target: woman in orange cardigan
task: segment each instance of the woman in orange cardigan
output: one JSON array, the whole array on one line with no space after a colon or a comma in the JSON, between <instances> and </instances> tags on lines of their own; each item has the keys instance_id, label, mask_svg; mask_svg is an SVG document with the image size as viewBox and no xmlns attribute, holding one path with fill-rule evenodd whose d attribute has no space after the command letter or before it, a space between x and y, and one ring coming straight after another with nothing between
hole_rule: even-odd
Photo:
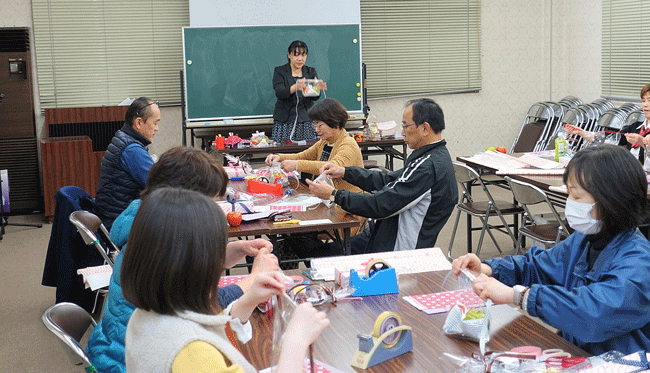
<instances>
[{"instance_id":1,"label":"woman in orange cardigan","mask_svg":"<svg viewBox=\"0 0 650 373\"><path fill-rule=\"evenodd\" d=\"M363 161L360 149L356 141L346 132L345 127L348 117L347 110L341 103L334 99L328 98L317 103L308 110L308 114L312 120L314 129L320 138L313 146L299 153L293 154L269 154L264 162L269 166L274 162L281 162L281 167L285 172L298 171L318 175L322 166L328 162L336 164L344 167L351 166L363 167ZM334 180L335 188L349 190L355 192L362 192L359 188L341 180Z\"/></svg>"}]
</instances>

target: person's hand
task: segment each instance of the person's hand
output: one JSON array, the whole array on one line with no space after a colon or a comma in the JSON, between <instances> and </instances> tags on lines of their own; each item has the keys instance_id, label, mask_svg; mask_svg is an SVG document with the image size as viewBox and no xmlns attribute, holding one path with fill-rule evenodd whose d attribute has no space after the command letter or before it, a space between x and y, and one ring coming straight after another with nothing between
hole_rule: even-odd
<instances>
[{"instance_id":1,"label":"person's hand","mask_svg":"<svg viewBox=\"0 0 650 373\"><path fill-rule=\"evenodd\" d=\"M297 170L297 161L295 160L286 160L282 162L280 166L283 171L289 173L287 172L291 172Z\"/></svg>"},{"instance_id":2,"label":"person's hand","mask_svg":"<svg viewBox=\"0 0 650 373\"><path fill-rule=\"evenodd\" d=\"M256 275L252 284L248 290L233 304L230 313L231 316L238 319L243 323L247 321L257 305L267 300L272 296L281 296L282 292L285 291L284 278L278 270L273 272L267 272Z\"/></svg>"},{"instance_id":3,"label":"person's hand","mask_svg":"<svg viewBox=\"0 0 650 373\"><path fill-rule=\"evenodd\" d=\"M320 312L313 307L310 302L304 302L296 308L287 327L285 338L286 343L285 346L307 346L313 343L321 333L330 323L324 312Z\"/></svg>"},{"instance_id":4,"label":"person's hand","mask_svg":"<svg viewBox=\"0 0 650 373\"><path fill-rule=\"evenodd\" d=\"M576 126L568 124L564 124L563 126L566 132L570 133L568 134L583 136L584 132L582 129Z\"/></svg>"},{"instance_id":5,"label":"person's hand","mask_svg":"<svg viewBox=\"0 0 650 373\"><path fill-rule=\"evenodd\" d=\"M225 267L230 268L236 264L246 256L256 257L261 249L265 249L269 252L273 251L273 244L267 240L261 239L255 239L253 240L239 240L228 242L226 249Z\"/></svg>"},{"instance_id":6,"label":"person's hand","mask_svg":"<svg viewBox=\"0 0 650 373\"><path fill-rule=\"evenodd\" d=\"M306 180L308 186L310 191L313 195L318 197L324 200L328 200L332 192L335 188L325 183L321 182L314 182L310 180Z\"/></svg>"},{"instance_id":7,"label":"person's hand","mask_svg":"<svg viewBox=\"0 0 650 373\"><path fill-rule=\"evenodd\" d=\"M494 304L507 304L512 303L514 292L513 288L502 283L492 277L489 277L484 274L482 274L476 278L473 283L473 288L476 294L485 302L488 298L492 300Z\"/></svg>"},{"instance_id":8,"label":"person's hand","mask_svg":"<svg viewBox=\"0 0 650 373\"><path fill-rule=\"evenodd\" d=\"M280 156L276 154L270 154L266 157L265 162L265 164L268 166L272 166L273 162L280 162Z\"/></svg>"},{"instance_id":9,"label":"person's hand","mask_svg":"<svg viewBox=\"0 0 650 373\"><path fill-rule=\"evenodd\" d=\"M294 373L303 372L303 362L307 353L308 346L312 344L321 333L330 323L324 312L318 312L310 303L306 302L298 306L288 324L276 371Z\"/></svg>"},{"instance_id":10,"label":"person's hand","mask_svg":"<svg viewBox=\"0 0 650 373\"><path fill-rule=\"evenodd\" d=\"M297 81L296 82L296 90L298 90L302 91L305 87L305 78L304 78Z\"/></svg>"},{"instance_id":11,"label":"person's hand","mask_svg":"<svg viewBox=\"0 0 650 373\"><path fill-rule=\"evenodd\" d=\"M623 134L625 135L627 142L631 144L635 144L642 145L643 143L644 138L640 135L636 133L627 133Z\"/></svg>"},{"instance_id":12,"label":"person's hand","mask_svg":"<svg viewBox=\"0 0 650 373\"><path fill-rule=\"evenodd\" d=\"M278 258L268 250L265 248L261 249L255 258L251 270L250 275L256 275L260 273L276 271L280 270L279 265Z\"/></svg>"},{"instance_id":13,"label":"person's hand","mask_svg":"<svg viewBox=\"0 0 650 373\"><path fill-rule=\"evenodd\" d=\"M323 90L327 90L327 83L321 80L319 80L316 86L318 89Z\"/></svg>"},{"instance_id":14,"label":"person's hand","mask_svg":"<svg viewBox=\"0 0 650 373\"><path fill-rule=\"evenodd\" d=\"M345 173L345 167L339 166L335 164L331 163L327 163L321 167L320 172L322 175L323 173L333 179L339 179L343 177Z\"/></svg>"},{"instance_id":15,"label":"person's hand","mask_svg":"<svg viewBox=\"0 0 650 373\"><path fill-rule=\"evenodd\" d=\"M460 270L464 268L468 269L473 275L477 276L482 273L482 264L479 258L474 254L466 254L455 259L452 263L452 272L457 276L461 273Z\"/></svg>"},{"instance_id":16,"label":"person's hand","mask_svg":"<svg viewBox=\"0 0 650 373\"><path fill-rule=\"evenodd\" d=\"M247 292L252 286L257 275L261 273L277 271L280 269L279 266L278 258L266 248L262 248L256 255L249 275L245 277L235 284L241 288L243 292Z\"/></svg>"},{"instance_id":17,"label":"person's hand","mask_svg":"<svg viewBox=\"0 0 650 373\"><path fill-rule=\"evenodd\" d=\"M643 139L643 145L648 146L650 146L650 135L646 135Z\"/></svg>"}]
</instances>

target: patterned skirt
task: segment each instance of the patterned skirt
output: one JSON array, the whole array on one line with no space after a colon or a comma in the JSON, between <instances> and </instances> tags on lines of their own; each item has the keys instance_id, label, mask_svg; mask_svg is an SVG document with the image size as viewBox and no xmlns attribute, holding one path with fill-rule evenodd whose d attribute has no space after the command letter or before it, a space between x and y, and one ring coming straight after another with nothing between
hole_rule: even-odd
<instances>
[{"instance_id":1,"label":"patterned skirt","mask_svg":"<svg viewBox=\"0 0 650 373\"><path fill-rule=\"evenodd\" d=\"M312 122L296 123L294 131L294 122L288 123L274 122L272 133L272 139L281 145L285 143L285 140L297 141L306 140L313 140L319 138L312 126Z\"/></svg>"}]
</instances>

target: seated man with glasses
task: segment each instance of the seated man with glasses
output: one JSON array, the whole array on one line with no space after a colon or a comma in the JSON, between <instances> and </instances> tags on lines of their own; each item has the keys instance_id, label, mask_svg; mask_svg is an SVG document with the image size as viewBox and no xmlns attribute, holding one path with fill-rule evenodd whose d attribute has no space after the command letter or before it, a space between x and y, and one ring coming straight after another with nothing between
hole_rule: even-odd
<instances>
[{"instance_id":1,"label":"seated man with glasses","mask_svg":"<svg viewBox=\"0 0 650 373\"><path fill-rule=\"evenodd\" d=\"M353 254L434 247L438 234L450 216L457 201L458 192L451 158L441 133L445 128L444 117L441 109L432 99L424 99L409 100L403 113L402 130L404 140L413 151L406 161L404 168L386 174L357 167L344 167L331 163L324 165L320 171L336 180L344 180L370 193L357 193L334 188L324 183L308 182L312 193L321 198L330 198L348 212L377 220L371 230L353 237L352 242Z\"/></svg>"},{"instance_id":2,"label":"seated man with glasses","mask_svg":"<svg viewBox=\"0 0 650 373\"><path fill-rule=\"evenodd\" d=\"M110 229L115 219L129 206L130 202L138 198L141 191L145 186L149 169L154 162L146 147L151 143L158 129L158 125L161 117L159 108L157 103L145 97L140 97L132 102L125 115L125 123L121 129L116 132L104 155L101 163L100 176L95 202L95 212L100 218L106 227Z\"/></svg>"}]
</instances>

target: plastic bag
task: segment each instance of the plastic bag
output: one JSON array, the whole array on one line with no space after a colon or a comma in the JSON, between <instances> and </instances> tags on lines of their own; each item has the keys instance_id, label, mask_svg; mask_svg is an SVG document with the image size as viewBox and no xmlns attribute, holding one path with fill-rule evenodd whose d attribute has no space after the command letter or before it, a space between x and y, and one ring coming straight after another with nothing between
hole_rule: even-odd
<instances>
[{"instance_id":1,"label":"plastic bag","mask_svg":"<svg viewBox=\"0 0 650 373\"><path fill-rule=\"evenodd\" d=\"M320 182L329 185L334 188L334 184L331 178L325 174L323 173L318 176L314 181L315 183L319 183ZM326 200L322 200L322 201L328 208L332 206L333 202L328 199Z\"/></svg>"}]
</instances>

